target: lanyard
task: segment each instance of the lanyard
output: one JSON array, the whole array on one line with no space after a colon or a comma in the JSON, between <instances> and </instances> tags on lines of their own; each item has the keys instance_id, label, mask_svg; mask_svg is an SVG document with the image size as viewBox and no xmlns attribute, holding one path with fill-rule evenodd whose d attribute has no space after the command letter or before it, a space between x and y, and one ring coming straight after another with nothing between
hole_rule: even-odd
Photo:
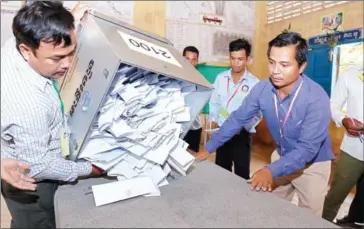
<instances>
[{"instance_id":1,"label":"lanyard","mask_svg":"<svg viewBox=\"0 0 364 229\"><path fill-rule=\"evenodd\" d=\"M226 110L232 100L235 96L240 87L244 80L243 78L242 80L239 84L235 91L229 99L227 103L226 108ZM228 77L227 82L227 94L229 94L229 84L230 80Z\"/></svg>"},{"instance_id":2,"label":"lanyard","mask_svg":"<svg viewBox=\"0 0 364 229\"><path fill-rule=\"evenodd\" d=\"M281 155L283 152L282 153L283 146L282 148L283 138L283 129L288 120L288 119L291 114L292 108L295 101L297 97L299 92L301 89L303 84L303 80L302 80L292 100L283 122L281 126L278 112L278 101L276 93L275 95L274 93L275 111L278 120L279 126L280 142L281 150Z\"/></svg>"},{"instance_id":3,"label":"lanyard","mask_svg":"<svg viewBox=\"0 0 364 229\"><path fill-rule=\"evenodd\" d=\"M52 83L54 88L57 93L58 97L60 101L60 105L62 113L62 117L64 114L64 105L61 97L59 88L57 82L54 80L52 80Z\"/></svg>"}]
</instances>

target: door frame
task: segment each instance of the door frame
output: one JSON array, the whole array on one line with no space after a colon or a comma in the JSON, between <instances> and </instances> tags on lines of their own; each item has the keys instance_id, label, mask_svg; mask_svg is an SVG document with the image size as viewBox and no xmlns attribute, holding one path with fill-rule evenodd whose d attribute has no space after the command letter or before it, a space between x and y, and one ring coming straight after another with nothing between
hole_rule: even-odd
<instances>
[{"instance_id":1,"label":"door frame","mask_svg":"<svg viewBox=\"0 0 364 229\"><path fill-rule=\"evenodd\" d=\"M330 98L332 93L332 92L336 83L337 77L337 61L336 59L338 50L338 46L342 45L347 44L355 43L364 42L364 38L359 38L361 39L356 39L343 41L339 41L333 49L333 57L332 66L331 89ZM328 45L326 44L317 44L319 45L315 45L309 46L308 51L309 51L326 47L326 49ZM308 62L308 59L307 60Z\"/></svg>"}]
</instances>

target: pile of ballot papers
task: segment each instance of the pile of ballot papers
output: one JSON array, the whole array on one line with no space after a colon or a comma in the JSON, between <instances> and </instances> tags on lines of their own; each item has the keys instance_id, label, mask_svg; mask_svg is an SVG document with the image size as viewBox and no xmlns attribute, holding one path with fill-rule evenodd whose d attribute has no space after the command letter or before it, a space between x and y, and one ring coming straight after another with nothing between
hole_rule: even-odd
<instances>
[{"instance_id":1,"label":"pile of ballot papers","mask_svg":"<svg viewBox=\"0 0 364 229\"><path fill-rule=\"evenodd\" d=\"M137 196L160 196L159 186L169 185L167 179L172 170L185 176L187 171L194 161L194 157L187 150L188 144L179 138L183 132L182 123L191 121L190 108L185 103L184 96L197 90L196 85L190 83L177 80L132 66L123 65L117 72L114 80L101 106L78 158L87 160L96 166L106 171L108 176L117 177L118 182L101 185L93 186L93 192L96 200L97 193L102 193L103 200L98 199L95 205L102 205L114 201L115 195L105 195L104 190L119 190L117 199L120 200ZM137 187L137 190L120 191L127 187ZM114 200L104 200L110 197Z\"/></svg>"}]
</instances>

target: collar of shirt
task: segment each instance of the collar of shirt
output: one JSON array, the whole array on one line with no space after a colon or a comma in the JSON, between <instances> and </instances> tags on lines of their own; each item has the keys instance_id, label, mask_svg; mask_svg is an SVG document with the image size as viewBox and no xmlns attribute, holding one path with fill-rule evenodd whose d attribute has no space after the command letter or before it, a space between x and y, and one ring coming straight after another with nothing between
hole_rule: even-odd
<instances>
[{"instance_id":1,"label":"collar of shirt","mask_svg":"<svg viewBox=\"0 0 364 229\"><path fill-rule=\"evenodd\" d=\"M295 83L293 89L289 92L288 96L284 99L282 100L285 100L291 98L296 92L299 86L302 81L306 76L302 74L303 75L300 75L298 79ZM278 102L279 101L281 101L280 97L278 93L278 89L276 89L272 83L270 83L272 87L272 92L277 95Z\"/></svg>"},{"instance_id":2,"label":"collar of shirt","mask_svg":"<svg viewBox=\"0 0 364 229\"><path fill-rule=\"evenodd\" d=\"M37 87L43 92L44 92L47 85L52 85L52 81L42 76L31 67L16 48L16 44L15 39L11 39L6 45L6 48L10 49L9 50L10 58L12 66L13 66L18 69L20 73L19 75L32 84Z\"/></svg>"},{"instance_id":3,"label":"collar of shirt","mask_svg":"<svg viewBox=\"0 0 364 229\"><path fill-rule=\"evenodd\" d=\"M251 80L249 78L251 77L248 70L246 68L243 75L237 83L233 83L235 84L239 84L241 82L245 80L247 81ZM230 69L228 73L230 74L225 75L225 78L229 79L232 83L233 82L232 71L232 69Z\"/></svg>"}]
</instances>

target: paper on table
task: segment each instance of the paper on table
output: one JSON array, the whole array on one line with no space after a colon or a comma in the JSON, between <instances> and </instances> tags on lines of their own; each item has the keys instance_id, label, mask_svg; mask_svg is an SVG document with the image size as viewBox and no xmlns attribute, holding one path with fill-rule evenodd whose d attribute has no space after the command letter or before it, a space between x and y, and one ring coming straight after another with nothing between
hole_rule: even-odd
<instances>
[{"instance_id":1,"label":"paper on table","mask_svg":"<svg viewBox=\"0 0 364 229\"><path fill-rule=\"evenodd\" d=\"M163 165L167 159L171 151L177 146L179 138L174 136L172 132L172 135L167 136L164 140L162 144L157 148L150 149L144 156L147 159L160 165Z\"/></svg>"},{"instance_id":2,"label":"paper on table","mask_svg":"<svg viewBox=\"0 0 364 229\"><path fill-rule=\"evenodd\" d=\"M128 180L127 179L127 178L121 175L119 175L118 177L117 175L117 180L120 181Z\"/></svg>"},{"instance_id":3,"label":"paper on table","mask_svg":"<svg viewBox=\"0 0 364 229\"><path fill-rule=\"evenodd\" d=\"M189 144L183 140L181 139L179 139L178 146L178 147L182 148L186 150L187 149Z\"/></svg>"},{"instance_id":4,"label":"paper on table","mask_svg":"<svg viewBox=\"0 0 364 229\"><path fill-rule=\"evenodd\" d=\"M104 170L105 171L107 171L116 165L124 159L127 155L128 154L122 154L122 155L111 161L105 162L99 163L101 162L93 162L94 165Z\"/></svg>"},{"instance_id":5,"label":"paper on table","mask_svg":"<svg viewBox=\"0 0 364 229\"><path fill-rule=\"evenodd\" d=\"M168 164L173 168L179 173L184 176L188 175L186 173L186 172L183 167L182 167L175 162L175 160L169 156L167 159Z\"/></svg>"},{"instance_id":6,"label":"paper on table","mask_svg":"<svg viewBox=\"0 0 364 229\"><path fill-rule=\"evenodd\" d=\"M85 145L80 153L79 158L82 158L91 157L96 154L109 151L113 149L119 148L118 147L118 145L113 145L106 141L105 139L101 138L94 138L96 139L89 140Z\"/></svg>"},{"instance_id":7,"label":"paper on table","mask_svg":"<svg viewBox=\"0 0 364 229\"><path fill-rule=\"evenodd\" d=\"M172 171L168 163L166 162L163 166L163 170L166 175L168 176L171 171Z\"/></svg>"},{"instance_id":8,"label":"paper on table","mask_svg":"<svg viewBox=\"0 0 364 229\"><path fill-rule=\"evenodd\" d=\"M158 185L166 176L166 175L160 165L154 165L153 167L144 171L143 174L149 176L153 181L155 185Z\"/></svg>"},{"instance_id":9,"label":"paper on table","mask_svg":"<svg viewBox=\"0 0 364 229\"><path fill-rule=\"evenodd\" d=\"M158 188L153 182L150 177L138 177L122 181L113 182L105 184L97 185L92 186L93 194L96 206L100 206L111 203L143 195L152 193L156 193L160 192Z\"/></svg>"},{"instance_id":10,"label":"paper on table","mask_svg":"<svg viewBox=\"0 0 364 229\"><path fill-rule=\"evenodd\" d=\"M125 135L133 132L133 130L128 126L124 120L120 119L117 119L119 120L113 122L110 128L112 132L116 138L119 138Z\"/></svg>"},{"instance_id":11,"label":"paper on table","mask_svg":"<svg viewBox=\"0 0 364 229\"><path fill-rule=\"evenodd\" d=\"M162 187L167 185L170 183L166 180L168 179L164 179L163 181L158 184L158 187Z\"/></svg>"},{"instance_id":12,"label":"paper on table","mask_svg":"<svg viewBox=\"0 0 364 229\"><path fill-rule=\"evenodd\" d=\"M84 158L90 160L92 162L100 162L100 163L112 161L112 160L116 159L122 155L126 153L127 152L121 149L115 149L107 152L101 153L94 155L93 156L89 158Z\"/></svg>"},{"instance_id":13,"label":"paper on table","mask_svg":"<svg viewBox=\"0 0 364 229\"><path fill-rule=\"evenodd\" d=\"M118 176L122 175L128 179L135 177L139 174L138 173L132 169L130 165L124 160L114 166L113 169L112 167L108 173L108 176Z\"/></svg>"},{"instance_id":14,"label":"paper on table","mask_svg":"<svg viewBox=\"0 0 364 229\"><path fill-rule=\"evenodd\" d=\"M130 164L135 166L136 167L141 169L142 168L146 165L147 161L147 160L141 157L131 154L129 154L124 160Z\"/></svg>"},{"instance_id":15,"label":"paper on table","mask_svg":"<svg viewBox=\"0 0 364 229\"><path fill-rule=\"evenodd\" d=\"M176 122L189 122L191 120L190 113L190 107L184 107L183 111L175 114L176 116Z\"/></svg>"},{"instance_id":16,"label":"paper on table","mask_svg":"<svg viewBox=\"0 0 364 229\"><path fill-rule=\"evenodd\" d=\"M175 150L170 153L170 157L174 159L177 163L183 167L192 162L195 160L195 157L188 152L184 149L179 147L178 146Z\"/></svg>"},{"instance_id":17,"label":"paper on table","mask_svg":"<svg viewBox=\"0 0 364 229\"><path fill-rule=\"evenodd\" d=\"M138 156L142 156L148 152L149 148L143 146L139 144L134 144L126 149L128 150L128 151L133 154Z\"/></svg>"},{"instance_id":18,"label":"paper on table","mask_svg":"<svg viewBox=\"0 0 364 229\"><path fill-rule=\"evenodd\" d=\"M169 147L165 145L161 145L161 146L155 149L151 149L144 155L144 159L145 158L148 160L161 165L165 162L170 152L169 149Z\"/></svg>"}]
</instances>

